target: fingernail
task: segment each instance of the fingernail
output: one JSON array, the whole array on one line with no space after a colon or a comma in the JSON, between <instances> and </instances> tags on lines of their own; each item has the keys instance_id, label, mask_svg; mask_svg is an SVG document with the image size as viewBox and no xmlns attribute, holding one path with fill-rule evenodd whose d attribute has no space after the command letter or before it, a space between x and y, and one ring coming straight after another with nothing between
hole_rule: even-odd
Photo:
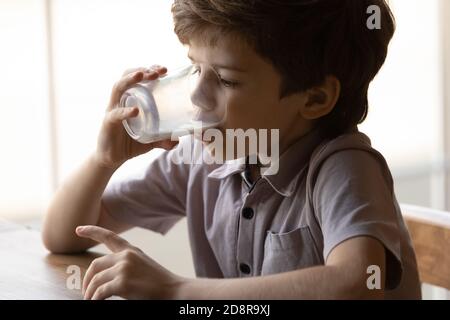
<instances>
[{"instance_id":1,"label":"fingernail","mask_svg":"<svg viewBox=\"0 0 450 320\"><path fill-rule=\"evenodd\" d=\"M153 66L153 71L159 74L162 70L163 71L167 70L167 68L162 66L155 66L154 68Z\"/></svg>"},{"instance_id":2,"label":"fingernail","mask_svg":"<svg viewBox=\"0 0 450 320\"><path fill-rule=\"evenodd\" d=\"M81 226L77 227L76 230L77 232L81 232L85 230L85 227Z\"/></svg>"}]
</instances>

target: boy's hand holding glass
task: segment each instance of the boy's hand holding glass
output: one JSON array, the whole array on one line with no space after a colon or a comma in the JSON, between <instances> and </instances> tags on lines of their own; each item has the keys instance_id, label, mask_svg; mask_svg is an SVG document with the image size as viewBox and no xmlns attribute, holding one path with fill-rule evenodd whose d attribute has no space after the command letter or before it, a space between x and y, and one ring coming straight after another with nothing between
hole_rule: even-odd
<instances>
[{"instance_id":1,"label":"boy's hand holding glass","mask_svg":"<svg viewBox=\"0 0 450 320\"><path fill-rule=\"evenodd\" d=\"M123 126L123 121L138 116L139 112L138 108L134 106L126 108L120 108L119 104L121 97L126 90L140 82L146 80L156 80L167 72L166 68L158 66L154 66L149 69L144 68L132 69L125 72L122 77L114 86L112 91L110 100L103 122L98 139L97 148L95 154L95 159L99 165L113 169L120 167L123 163L132 158L145 153L157 147L168 149L172 148L178 143L170 140L161 141L149 144L142 144L132 139L127 133Z\"/></svg>"}]
</instances>

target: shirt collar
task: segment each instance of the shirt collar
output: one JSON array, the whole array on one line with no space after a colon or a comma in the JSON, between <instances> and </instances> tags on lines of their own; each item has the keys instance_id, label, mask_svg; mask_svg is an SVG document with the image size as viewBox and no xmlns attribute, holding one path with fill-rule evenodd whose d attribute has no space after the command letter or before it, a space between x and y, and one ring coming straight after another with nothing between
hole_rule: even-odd
<instances>
[{"instance_id":1,"label":"shirt collar","mask_svg":"<svg viewBox=\"0 0 450 320\"><path fill-rule=\"evenodd\" d=\"M276 192L284 196L290 196L295 190L299 178L307 166L310 157L314 149L321 142L321 136L318 129L314 129L298 140L286 150L272 166L266 169L262 176L271 186ZM223 179L238 173L242 173L245 169L246 158L239 159L226 161L226 162L211 172L207 177L217 179ZM279 169L276 173L272 174L275 168Z\"/></svg>"},{"instance_id":2,"label":"shirt collar","mask_svg":"<svg viewBox=\"0 0 450 320\"><path fill-rule=\"evenodd\" d=\"M240 159L230 160L226 161L221 165L208 174L209 179L210 178L217 179L223 179L234 174L243 172L245 169L245 158L238 158Z\"/></svg>"},{"instance_id":3,"label":"shirt collar","mask_svg":"<svg viewBox=\"0 0 450 320\"><path fill-rule=\"evenodd\" d=\"M266 170L262 177L264 179L269 183L276 192L283 196L287 197L292 195L296 189L298 182L304 173L308 166L311 155L315 148L319 145L322 140L320 132L317 128L311 131L292 144L279 158L279 160ZM276 174L272 174L273 170L272 168L277 168Z\"/></svg>"}]
</instances>

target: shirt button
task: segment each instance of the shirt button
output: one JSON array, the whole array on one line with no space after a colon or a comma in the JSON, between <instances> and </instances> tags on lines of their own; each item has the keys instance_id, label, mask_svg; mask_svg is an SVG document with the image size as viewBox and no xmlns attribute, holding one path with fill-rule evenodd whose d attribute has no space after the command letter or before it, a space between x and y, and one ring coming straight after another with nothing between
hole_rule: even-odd
<instances>
[{"instance_id":1,"label":"shirt button","mask_svg":"<svg viewBox=\"0 0 450 320\"><path fill-rule=\"evenodd\" d=\"M249 219L249 220L253 218L254 214L254 210L253 209L249 207L244 207L246 208L243 208L242 214L245 219Z\"/></svg>"},{"instance_id":2,"label":"shirt button","mask_svg":"<svg viewBox=\"0 0 450 320\"><path fill-rule=\"evenodd\" d=\"M250 266L244 263L241 263L239 267L241 272L245 274L250 274L251 271Z\"/></svg>"}]
</instances>

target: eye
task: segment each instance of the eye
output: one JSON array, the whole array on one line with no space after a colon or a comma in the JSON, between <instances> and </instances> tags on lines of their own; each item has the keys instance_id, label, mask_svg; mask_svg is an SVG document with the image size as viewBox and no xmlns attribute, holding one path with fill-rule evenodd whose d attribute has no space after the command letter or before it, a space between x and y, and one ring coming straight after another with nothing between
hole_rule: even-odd
<instances>
[{"instance_id":1,"label":"eye","mask_svg":"<svg viewBox=\"0 0 450 320\"><path fill-rule=\"evenodd\" d=\"M220 82L221 82L224 87L231 88L235 88L238 84L237 82L229 81L224 79L219 75Z\"/></svg>"},{"instance_id":2,"label":"eye","mask_svg":"<svg viewBox=\"0 0 450 320\"><path fill-rule=\"evenodd\" d=\"M227 88L234 88L238 86L240 84L236 82L224 79L216 70L213 70L214 73L221 85ZM202 72L200 67L199 66L195 66L193 72L192 70L192 75L200 75Z\"/></svg>"},{"instance_id":3,"label":"eye","mask_svg":"<svg viewBox=\"0 0 450 320\"><path fill-rule=\"evenodd\" d=\"M193 75L201 74L201 70L200 67L194 67L194 71L193 69L192 74Z\"/></svg>"}]
</instances>

